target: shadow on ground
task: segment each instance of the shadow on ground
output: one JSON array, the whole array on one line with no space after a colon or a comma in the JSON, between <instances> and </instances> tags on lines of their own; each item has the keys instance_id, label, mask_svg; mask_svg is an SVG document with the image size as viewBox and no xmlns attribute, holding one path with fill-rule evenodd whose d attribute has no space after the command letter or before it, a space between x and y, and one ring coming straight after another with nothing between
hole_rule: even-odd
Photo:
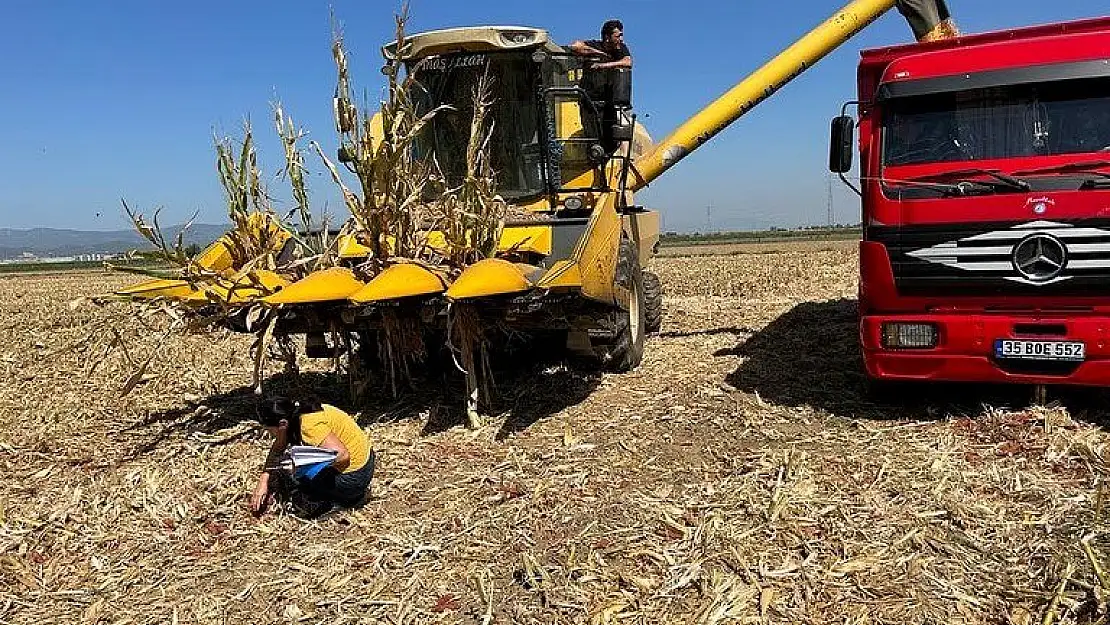
<instances>
[{"instance_id":1,"label":"shadow on ground","mask_svg":"<svg viewBox=\"0 0 1110 625\"><path fill-rule=\"evenodd\" d=\"M602 374L593 364L579 361L567 361L558 350L526 347L492 355L493 400L483 408L483 413L504 421L495 437L499 440L525 430L538 421L585 401L600 384ZM365 421L370 422L392 421L427 414L422 434L431 435L466 423L465 406L466 390L462 373L449 358L438 366L430 366L431 374L417 378L398 400L383 392L376 397L366 397L358 404Z\"/></svg>"},{"instance_id":2,"label":"shadow on ground","mask_svg":"<svg viewBox=\"0 0 1110 625\"><path fill-rule=\"evenodd\" d=\"M799 304L735 347L718 352L716 356L733 355L744 357L742 364L726 378L728 383L744 392L757 393L764 399L776 404L795 407L810 406L838 416L870 418L941 418L951 415L979 414L985 406L1019 409L1030 406L1033 396L1031 387L1020 385L950 384L929 383L898 386L899 395L878 400L868 394L858 337L856 300L835 300ZM1102 423L1107 421L1108 396L1105 390L1051 388L1047 399L1065 404L1073 417Z\"/></svg>"},{"instance_id":3,"label":"shadow on ground","mask_svg":"<svg viewBox=\"0 0 1110 625\"><path fill-rule=\"evenodd\" d=\"M504 421L496 436L500 440L526 429L538 421L584 401L600 384L601 372L587 364L544 357L551 352L522 350L493 356L493 400L481 412ZM418 418L425 418L422 435L432 435L466 423L466 390L462 372L449 360L424 368L424 374L415 377L396 398L382 381L372 384L356 402L345 396L337 405L359 411L362 425Z\"/></svg>"},{"instance_id":4,"label":"shadow on ground","mask_svg":"<svg viewBox=\"0 0 1110 625\"><path fill-rule=\"evenodd\" d=\"M310 397L357 414L362 425L418 418L425 419L423 435L434 434L465 423L465 388L462 375L448 360L421 368L422 375L417 376L395 396L381 376L371 381L355 399L346 375L320 372L281 373L267 378L263 384L264 396ZM522 431L538 421L584 401L600 385L601 372L583 363L568 364L564 361L541 357L551 352L522 349L496 357L494 398L486 412L504 420L496 438L501 439ZM177 408L150 414L119 432L123 436L137 440L124 461L150 453L172 436L202 432L210 444L225 444L250 435L258 430L237 428L222 439L219 434L247 421L255 421L258 398L252 386L243 386L227 392L187 401Z\"/></svg>"},{"instance_id":5,"label":"shadow on ground","mask_svg":"<svg viewBox=\"0 0 1110 625\"><path fill-rule=\"evenodd\" d=\"M121 437L137 441L120 462L125 462L153 452L165 441L176 435L198 433L206 435L206 442L216 445L229 443L251 435L255 430L234 427L256 418L257 397L252 386L244 386L226 392L200 398L186 400L178 407L149 414L118 432ZM269 395L283 394L298 396L309 391L326 403L337 403L345 394L345 386L338 385L335 377L315 373L299 374L282 373L269 378L264 385ZM221 438L221 432L232 430Z\"/></svg>"}]
</instances>

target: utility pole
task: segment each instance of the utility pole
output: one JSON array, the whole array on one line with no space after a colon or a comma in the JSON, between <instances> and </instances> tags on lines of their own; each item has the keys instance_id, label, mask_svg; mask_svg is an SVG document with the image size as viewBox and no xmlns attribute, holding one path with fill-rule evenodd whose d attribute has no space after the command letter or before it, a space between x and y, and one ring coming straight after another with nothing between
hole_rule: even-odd
<instances>
[{"instance_id":1,"label":"utility pole","mask_svg":"<svg viewBox=\"0 0 1110 625\"><path fill-rule=\"evenodd\" d=\"M832 227L834 219L833 202L833 190L832 177L830 173L827 177L827 226Z\"/></svg>"}]
</instances>

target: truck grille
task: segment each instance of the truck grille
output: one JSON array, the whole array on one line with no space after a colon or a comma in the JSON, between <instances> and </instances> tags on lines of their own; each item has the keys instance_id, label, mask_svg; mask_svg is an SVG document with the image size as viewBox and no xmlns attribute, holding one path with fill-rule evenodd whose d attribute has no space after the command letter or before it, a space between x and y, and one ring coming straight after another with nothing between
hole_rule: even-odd
<instances>
[{"instance_id":1,"label":"truck grille","mask_svg":"<svg viewBox=\"0 0 1110 625\"><path fill-rule=\"evenodd\" d=\"M869 227L867 239L885 244L890 255L897 289L903 295L1030 296L1098 296L1110 294L1110 220L1101 219L1081 222L1035 221L1023 223L980 223L938 226Z\"/></svg>"}]
</instances>

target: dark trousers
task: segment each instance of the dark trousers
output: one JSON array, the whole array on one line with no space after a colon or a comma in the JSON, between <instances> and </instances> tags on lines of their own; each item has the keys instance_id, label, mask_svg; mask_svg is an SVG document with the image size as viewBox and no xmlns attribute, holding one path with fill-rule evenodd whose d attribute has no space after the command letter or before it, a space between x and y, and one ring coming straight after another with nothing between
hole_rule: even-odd
<instances>
[{"instance_id":1,"label":"dark trousers","mask_svg":"<svg viewBox=\"0 0 1110 625\"><path fill-rule=\"evenodd\" d=\"M358 470L346 473L341 473L330 467L324 469L311 480L306 482L300 482L297 487L303 495L314 502L327 505L334 503L347 507L354 507L362 502L370 486L374 471L375 463L375 453L371 449L367 462Z\"/></svg>"}]
</instances>

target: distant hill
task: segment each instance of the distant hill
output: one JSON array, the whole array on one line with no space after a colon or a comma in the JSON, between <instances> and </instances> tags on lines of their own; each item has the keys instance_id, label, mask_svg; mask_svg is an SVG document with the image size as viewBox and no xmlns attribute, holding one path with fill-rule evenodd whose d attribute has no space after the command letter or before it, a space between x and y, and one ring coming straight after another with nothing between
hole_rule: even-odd
<instances>
[{"instance_id":1,"label":"distant hill","mask_svg":"<svg viewBox=\"0 0 1110 625\"><path fill-rule=\"evenodd\" d=\"M45 228L21 229L0 228L0 260L17 258L26 252L41 257L73 256L81 254L118 253L138 249L149 249L150 245L134 230L91 231ZM192 224L186 232L185 245L196 243L202 246L209 244L225 232L230 226L211 224ZM178 225L163 228L167 238L175 237L182 227Z\"/></svg>"}]
</instances>

